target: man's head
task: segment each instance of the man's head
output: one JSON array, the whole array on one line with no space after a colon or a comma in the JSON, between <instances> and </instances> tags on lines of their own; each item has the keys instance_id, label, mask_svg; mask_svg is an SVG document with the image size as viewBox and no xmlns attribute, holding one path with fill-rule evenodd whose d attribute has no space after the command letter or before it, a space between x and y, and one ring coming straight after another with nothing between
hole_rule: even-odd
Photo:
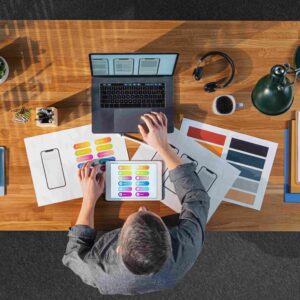
<instances>
[{"instance_id":1,"label":"man's head","mask_svg":"<svg viewBox=\"0 0 300 300\"><path fill-rule=\"evenodd\" d=\"M128 217L121 231L118 244L117 252L120 254L125 265L132 273L139 275L144 275L156 273L160 270L162 266L171 253L171 240L169 232L166 226L160 217L152 212L148 211L143 207L141 207L138 212L134 213Z\"/></svg>"}]
</instances>

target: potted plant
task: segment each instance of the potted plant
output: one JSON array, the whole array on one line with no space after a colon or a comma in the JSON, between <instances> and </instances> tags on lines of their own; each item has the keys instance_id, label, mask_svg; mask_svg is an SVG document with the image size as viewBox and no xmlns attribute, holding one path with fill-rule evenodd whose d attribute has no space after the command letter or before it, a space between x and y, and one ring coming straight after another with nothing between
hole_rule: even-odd
<instances>
[{"instance_id":1,"label":"potted plant","mask_svg":"<svg viewBox=\"0 0 300 300\"><path fill-rule=\"evenodd\" d=\"M8 77L9 72L9 68L7 62L4 58L0 56L0 84L4 83Z\"/></svg>"}]
</instances>

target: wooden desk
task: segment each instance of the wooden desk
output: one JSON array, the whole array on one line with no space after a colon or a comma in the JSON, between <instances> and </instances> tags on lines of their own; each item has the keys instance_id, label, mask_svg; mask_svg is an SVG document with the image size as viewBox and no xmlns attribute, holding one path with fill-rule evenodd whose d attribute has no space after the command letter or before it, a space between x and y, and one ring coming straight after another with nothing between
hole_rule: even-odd
<instances>
[{"instance_id":1,"label":"wooden desk","mask_svg":"<svg viewBox=\"0 0 300 300\"><path fill-rule=\"evenodd\" d=\"M23 138L53 131L36 127L33 120L30 124L22 125L13 123L11 110L22 105L33 108L41 106L54 106L58 108L60 117L59 130L91 123L89 87L91 81L88 58L89 52L179 52L180 57L175 78L176 123L178 127L182 116L280 143L261 211L257 211L226 203L222 203L208 225L208 230L219 231L247 231L279 231L300 230L300 204L283 204L283 129L287 127L287 121L294 117L294 111L300 108L297 91L293 108L283 115L275 117L266 116L255 110L251 103L250 93L257 80L269 71L274 64L292 62L294 50L299 42L300 22L239 22L127 21L0 21L0 54L8 60L11 71L9 79L6 83L0 86L0 143L9 149L9 158L7 195L0 199L0 230L67 230L75 221L82 201L78 200L37 208L34 191L25 151ZM237 72L235 83L229 87L213 94L203 93L203 82L196 82L191 75L198 56L210 50L221 50L229 54L236 62ZM102 229L111 229L121 225L128 215L137 210L140 203L106 203L100 200L96 212L96 226ZM235 95L237 99L245 102L247 108L228 117L219 117L212 114L211 105L214 97L223 93ZM221 78L225 75L224 64L218 61L205 69L205 82ZM145 203L146 206L164 216L174 214L170 209L159 203ZM130 156L136 151L136 144L127 141Z\"/></svg>"}]
</instances>

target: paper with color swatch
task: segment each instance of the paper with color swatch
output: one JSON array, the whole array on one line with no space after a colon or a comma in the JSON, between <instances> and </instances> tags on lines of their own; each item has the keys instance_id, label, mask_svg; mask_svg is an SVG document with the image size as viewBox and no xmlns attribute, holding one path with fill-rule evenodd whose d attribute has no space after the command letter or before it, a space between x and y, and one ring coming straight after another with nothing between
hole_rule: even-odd
<instances>
[{"instance_id":1,"label":"paper with color swatch","mask_svg":"<svg viewBox=\"0 0 300 300\"><path fill-rule=\"evenodd\" d=\"M208 216L208 221L217 208L228 191L239 175L240 171L232 166L228 163L194 141L188 138L175 128L174 133L168 134L168 141L174 150L185 163L192 162L196 165L196 172L200 179L203 186L210 197L210 206ZM175 192L174 186L169 177L169 172L165 165L163 165L164 200L162 202L179 214L181 210L181 204ZM162 160L158 153L151 147L145 144L144 144L139 147L132 160Z\"/></svg>"},{"instance_id":2,"label":"paper with color swatch","mask_svg":"<svg viewBox=\"0 0 300 300\"><path fill-rule=\"evenodd\" d=\"M39 206L70 200L82 197L82 193L78 177L77 178L78 169L86 162L92 160L102 164L109 160L128 160L127 148L123 137L118 134L93 134L90 125L84 126L37 136L26 138L24 140L37 200Z\"/></svg>"},{"instance_id":3,"label":"paper with color swatch","mask_svg":"<svg viewBox=\"0 0 300 300\"><path fill-rule=\"evenodd\" d=\"M223 199L228 202L255 209L260 210L276 153L278 144L276 143L232 131L203 123L187 119L183 119L180 130L182 134L194 140L228 162L233 166L242 171L231 188Z\"/></svg>"}]
</instances>

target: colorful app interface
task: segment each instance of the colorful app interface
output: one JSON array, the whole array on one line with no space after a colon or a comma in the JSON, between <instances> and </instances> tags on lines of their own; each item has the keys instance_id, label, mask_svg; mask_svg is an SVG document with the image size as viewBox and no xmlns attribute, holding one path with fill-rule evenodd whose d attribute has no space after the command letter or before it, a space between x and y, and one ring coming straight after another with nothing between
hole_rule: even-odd
<instances>
[{"instance_id":1,"label":"colorful app interface","mask_svg":"<svg viewBox=\"0 0 300 300\"><path fill-rule=\"evenodd\" d=\"M122 164L118 163L119 164L111 164L111 194L112 198L121 199L151 199L155 200L157 197L157 165L149 163L150 164L130 164L126 163Z\"/></svg>"},{"instance_id":2,"label":"colorful app interface","mask_svg":"<svg viewBox=\"0 0 300 300\"><path fill-rule=\"evenodd\" d=\"M114 148L111 137L104 137L95 140L94 142L86 141L77 143L73 145L74 151L75 156L78 168L81 168L85 163L89 161L93 161L93 165L98 164L102 165L101 168L102 171L105 171L105 163L108 161L116 161L114 150Z\"/></svg>"}]
</instances>

